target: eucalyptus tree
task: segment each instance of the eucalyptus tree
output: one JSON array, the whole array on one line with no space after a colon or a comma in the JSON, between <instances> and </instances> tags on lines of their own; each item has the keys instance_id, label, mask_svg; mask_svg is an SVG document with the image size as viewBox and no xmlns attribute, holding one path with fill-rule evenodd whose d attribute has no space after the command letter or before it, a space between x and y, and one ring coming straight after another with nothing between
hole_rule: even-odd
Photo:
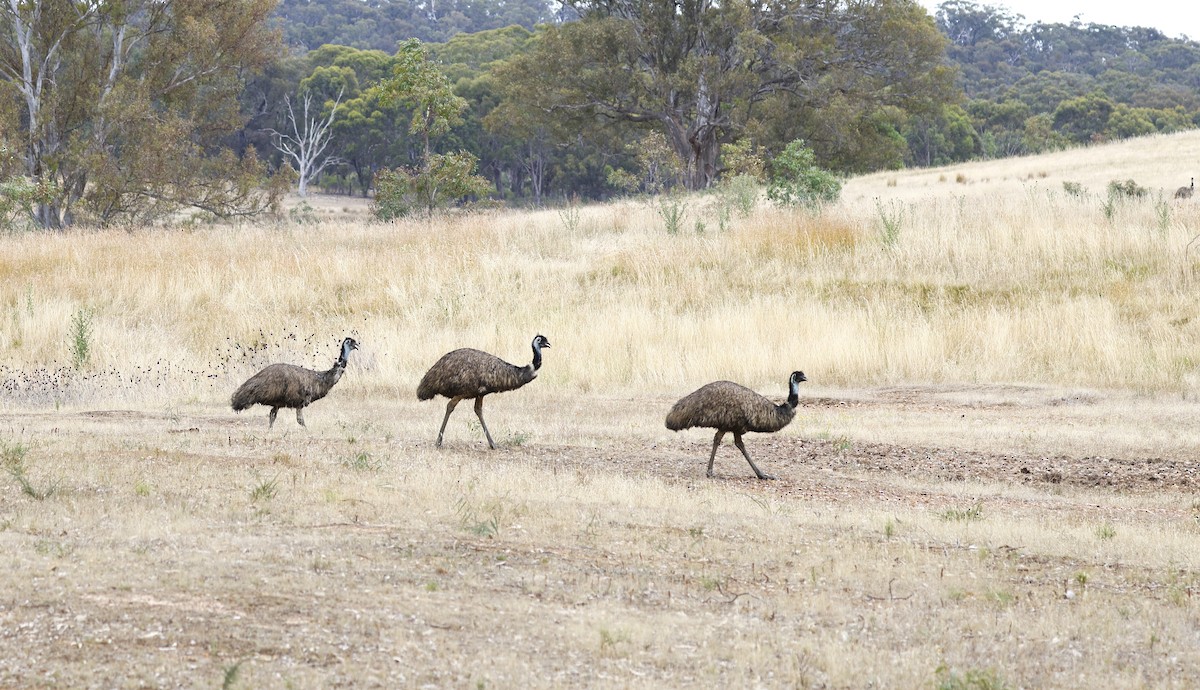
<instances>
[{"instance_id":1,"label":"eucalyptus tree","mask_svg":"<svg viewBox=\"0 0 1200 690\"><path fill-rule=\"evenodd\" d=\"M53 198L39 205L36 214L41 226L58 228L80 219L101 223L153 221L186 206L224 216L258 213L270 200L260 189L264 168L252 151L239 157L215 143L239 125L238 99L246 72L267 63L278 53L278 39L266 24L277 0L128 0L105 2L90 0L4 0L0 8L0 100L14 99L21 105L2 129L19 132L19 154L25 176L54 190Z\"/></svg>"},{"instance_id":2,"label":"eucalyptus tree","mask_svg":"<svg viewBox=\"0 0 1200 690\"><path fill-rule=\"evenodd\" d=\"M433 142L463 122L462 113L468 106L467 101L454 93L449 80L436 63L431 60L425 46L414 38L401 43L394 59L391 75L366 91L369 96L377 98L380 104L386 107L400 106L413 112L407 131L422 142L421 164L414 170L397 169L391 172L386 195L383 184L378 185L376 199L381 216L406 207L409 202L394 197L411 197L430 214L437 207L464 197L487 194L489 180L474 175L478 160L474 154L464 150L448 153L434 153Z\"/></svg>"},{"instance_id":3,"label":"eucalyptus tree","mask_svg":"<svg viewBox=\"0 0 1200 690\"><path fill-rule=\"evenodd\" d=\"M735 140L765 101L781 94L793 97L800 107L817 108L834 97L867 105L864 110L889 106L916 107L952 99L953 72L942 62L945 41L927 12L914 0L563 0L583 18L563 25L543 27L532 49L496 70L508 97L549 118L572 119L577 127L588 127L597 118L654 127L662 132L685 168L685 184L694 190L712 185L718 175L720 144Z\"/></svg>"}]
</instances>

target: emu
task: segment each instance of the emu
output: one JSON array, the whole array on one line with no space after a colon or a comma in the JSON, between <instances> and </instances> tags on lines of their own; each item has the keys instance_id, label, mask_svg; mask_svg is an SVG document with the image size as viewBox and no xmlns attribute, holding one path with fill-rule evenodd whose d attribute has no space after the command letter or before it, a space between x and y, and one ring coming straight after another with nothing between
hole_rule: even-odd
<instances>
[{"instance_id":1,"label":"emu","mask_svg":"<svg viewBox=\"0 0 1200 690\"><path fill-rule=\"evenodd\" d=\"M482 415L483 398L488 394L514 390L523 386L537 377L542 361L541 349L551 347L547 338L539 334L532 339L533 358L531 364L522 367L508 363L491 354L470 348L457 349L442 356L424 375L417 389L417 398L422 401L441 395L449 399L436 442L437 448L442 446L444 433L449 417L459 402L465 399L475 399L474 410L480 422L490 449L497 449Z\"/></svg>"},{"instance_id":2,"label":"emu","mask_svg":"<svg viewBox=\"0 0 1200 690\"><path fill-rule=\"evenodd\" d=\"M785 403L778 405L748 388L729 381L718 381L707 384L676 402L666 417L666 428L676 431L693 427L704 427L716 429L707 470L707 477L713 477L713 466L718 446L726 433L733 433L735 446L740 450L759 479L776 479L765 474L757 467L743 444L742 435L747 432L776 432L792 422L799 399L799 384L807 380L803 371L794 371L789 378L789 396Z\"/></svg>"},{"instance_id":3,"label":"emu","mask_svg":"<svg viewBox=\"0 0 1200 690\"><path fill-rule=\"evenodd\" d=\"M1175 193L1174 198L1179 199L1187 199L1192 197L1194 193L1194 177L1191 179L1190 186L1184 187L1179 187Z\"/></svg>"},{"instance_id":4,"label":"emu","mask_svg":"<svg viewBox=\"0 0 1200 690\"><path fill-rule=\"evenodd\" d=\"M360 347L354 338L347 337L342 341L340 356L329 370L320 372L289 364L281 363L269 365L251 377L236 390L231 399L232 409L239 412L257 404L270 406L269 429L273 427L279 408L295 408L298 425L306 427L302 412L304 407L326 396L330 390L340 379L347 365L349 354Z\"/></svg>"}]
</instances>

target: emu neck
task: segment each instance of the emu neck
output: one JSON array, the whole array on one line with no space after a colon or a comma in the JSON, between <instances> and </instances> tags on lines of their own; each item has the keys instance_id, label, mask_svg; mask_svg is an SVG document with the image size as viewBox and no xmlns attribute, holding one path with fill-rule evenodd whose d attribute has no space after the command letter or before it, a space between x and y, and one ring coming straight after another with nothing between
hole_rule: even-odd
<instances>
[{"instance_id":1,"label":"emu neck","mask_svg":"<svg viewBox=\"0 0 1200 690\"><path fill-rule=\"evenodd\" d=\"M542 364L542 355L540 350L537 346L533 346L533 352L532 369L535 374Z\"/></svg>"},{"instance_id":2,"label":"emu neck","mask_svg":"<svg viewBox=\"0 0 1200 690\"><path fill-rule=\"evenodd\" d=\"M323 373L323 377L329 381L331 385L335 384L341 377L347 365L347 359L344 352L343 356L338 359L334 364L332 368Z\"/></svg>"}]
</instances>

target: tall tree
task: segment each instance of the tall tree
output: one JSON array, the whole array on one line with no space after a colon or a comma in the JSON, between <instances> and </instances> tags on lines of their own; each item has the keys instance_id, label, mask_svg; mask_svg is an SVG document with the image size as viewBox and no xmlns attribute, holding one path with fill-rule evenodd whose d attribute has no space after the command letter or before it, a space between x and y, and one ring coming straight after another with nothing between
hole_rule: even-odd
<instances>
[{"instance_id":1,"label":"tall tree","mask_svg":"<svg viewBox=\"0 0 1200 690\"><path fill-rule=\"evenodd\" d=\"M500 72L510 98L526 100L545 113L604 118L659 127L686 168L686 184L693 189L708 187L718 175L720 144L734 140L759 104L777 94L789 93L815 106L835 93L839 99L868 102L875 106L937 104L950 99L953 72L942 64L944 41L927 12L912 0L564 0L584 17L581 21L545 28L532 51L509 62Z\"/></svg>"},{"instance_id":2,"label":"tall tree","mask_svg":"<svg viewBox=\"0 0 1200 690\"><path fill-rule=\"evenodd\" d=\"M302 94L299 116L290 98L286 96L287 122L287 131L273 131L274 147L294 163L297 171L297 194L302 197L307 196L308 183L319 176L328 165L339 165L345 162L341 158L330 154L328 150L332 134L331 128L341 103L342 91L330 102L320 106L314 105L313 90L305 89Z\"/></svg>"},{"instance_id":3,"label":"tall tree","mask_svg":"<svg viewBox=\"0 0 1200 690\"><path fill-rule=\"evenodd\" d=\"M277 36L265 24L277 0L126 0L122 2L95 2L91 0L4 0L0 10L0 98L17 97L21 104L22 160L26 175L57 190L54 200L40 206L37 219L46 227L62 227L80 216L99 222L154 220L187 205L225 216L255 213L267 202L256 187L264 168L252 153L238 158L214 145L221 135L236 128L239 119L238 98L245 70L266 64L278 50Z\"/></svg>"},{"instance_id":4,"label":"tall tree","mask_svg":"<svg viewBox=\"0 0 1200 690\"><path fill-rule=\"evenodd\" d=\"M431 143L433 138L445 134L452 127L462 122L461 112L468 107L466 100L454 94L448 79L436 64L429 59L425 46L415 39L410 39L401 43L394 59L392 75L371 89L371 93L378 96L381 103L386 106L400 104L412 109L413 115L410 126L410 133L421 138L423 145L423 160L428 162L432 153Z\"/></svg>"},{"instance_id":5,"label":"tall tree","mask_svg":"<svg viewBox=\"0 0 1200 690\"><path fill-rule=\"evenodd\" d=\"M414 172L398 170L390 178L396 182L387 196L412 194L428 213L447 202L464 197L485 194L489 186L488 180L474 175L478 159L470 152L463 150L447 154L433 153L433 139L444 135L463 121L461 115L468 105L466 100L454 94L448 79L438 66L430 60L425 47L415 38L401 43L394 59L392 75L367 91L368 95L374 97L385 107L402 105L413 110L409 133L420 138L424 146L420 169ZM382 207L380 200L381 194L377 192L377 206Z\"/></svg>"}]
</instances>

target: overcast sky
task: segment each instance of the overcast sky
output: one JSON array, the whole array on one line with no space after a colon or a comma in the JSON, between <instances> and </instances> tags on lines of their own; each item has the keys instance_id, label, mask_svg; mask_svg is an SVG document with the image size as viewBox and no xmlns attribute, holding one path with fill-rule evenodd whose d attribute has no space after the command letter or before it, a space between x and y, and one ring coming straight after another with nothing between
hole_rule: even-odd
<instances>
[{"instance_id":1,"label":"overcast sky","mask_svg":"<svg viewBox=\"0 0 1200 690\"><path fill-rule=\"evenodd\" d=\"M1038 21L1068 23L1078 14L1082 23L1095 23L1122 26L1148 26L1158 29L1168 36L1175 37L1185 34L1192 40L1200 40L1200 7L1186 0L974 0L977 5L1006 7L1014 14L1019 14L1025 17L1024 23L1030 24ZM942 0L920 0L921 4L928 8L932 16Z\"/></svg>"}]
</instances>

